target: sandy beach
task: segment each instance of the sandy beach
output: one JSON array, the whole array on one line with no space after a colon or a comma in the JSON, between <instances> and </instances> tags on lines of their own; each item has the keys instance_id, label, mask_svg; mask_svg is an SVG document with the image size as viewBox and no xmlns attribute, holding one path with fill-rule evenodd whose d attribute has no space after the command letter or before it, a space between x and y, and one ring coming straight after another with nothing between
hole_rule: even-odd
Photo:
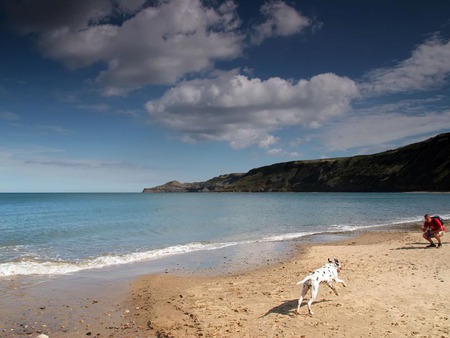
<instances>
[{"instance_id":1,"label":"sandy beach","mask_svg":"<svg viewBox=\"0 0 450 338\"><path fill-rule=\"evenodd\" d=\"M123 336L132 337L363 337L450 337L450 293L448 289L450 280L450 247L445 238L441 249L428 248L418 232L394 232L365 232L353 238L337 242L303 247L292 259L241 273L216 276L176 276L169 274L145 276L133 283L132 306L127 317L130 323L129 332L123 330ZM314 315L309 315L304 301L299 315L296 310L300 287L295 284L310 272L326 263L328 257L337 256L344 265L339 277L347 282L347 288L338 283L337 288L340 295L336 296L326 285L322 284L316 301L313 305Z\"/></svg>"},{"instance_id":2,"label":"sandy beach","mask_svg":"<svg viewBox=\"0 0 450 338\"><path fill-rule=\"evenodd\" d=\"M110 291L108 300L100 295L79 295L75 298L55 294L45 302L35 301L14 321L7 309L2 309L3 322L8 318L10 323L2 333L5 337L35 337L40 333L46 333L50 338L90 336L105 337L340 337L450 337L450 331L450 283L450 244L445 236L442 249L426 248L427 244L416 231L396 231L364 231L353 237L327 243L298 244L288 259L268 259L266 263L240 270L223 268L220 272L191 272L170 270L165 273L146 275L127 284L125 295ZM295 284L309 273L327 262L327 257L338 257L344 266L338 277L347 282L347 288L337 283L338 297L324 284L320 285L319 293L313 306L314 315L309 315L306 304L311 294L304 300L300 313L296 312L300 286ZM231 262L232 266L246 266L246 258L242 257L239 261ZM48 289L49 297L53 291Z\"/></svg>"}]
</instances>

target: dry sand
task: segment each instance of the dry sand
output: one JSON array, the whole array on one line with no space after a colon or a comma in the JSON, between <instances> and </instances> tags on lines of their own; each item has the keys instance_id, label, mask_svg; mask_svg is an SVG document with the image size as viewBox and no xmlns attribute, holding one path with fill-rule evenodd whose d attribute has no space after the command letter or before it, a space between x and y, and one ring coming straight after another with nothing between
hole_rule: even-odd
<instances>
[{"instance_id":1,"label":"dry sand","mask_svg":"<svg viewBox=\"0 0 450 338\"><path fill-rule=\"evenodd\" d=\"M170 274L145 276L133 283L132 299L127 317L129 328L122 331L123 337L336 337L450 337L450 244L445 239L442 249L426 248L426 243L417 232L366 232L354 238L334 243L309 246L290 260L265 267L232 275L210 276L175 276ZM348 286L336 285L340 296L336 296L326 285L322 284L313 307L314 315L309 315L305 301L299 315L296 310L300 287L295 284L311 271L325 264L328 257L338 257L344 265L339 277L345 280Z\"/></svg>"}]
</instances>

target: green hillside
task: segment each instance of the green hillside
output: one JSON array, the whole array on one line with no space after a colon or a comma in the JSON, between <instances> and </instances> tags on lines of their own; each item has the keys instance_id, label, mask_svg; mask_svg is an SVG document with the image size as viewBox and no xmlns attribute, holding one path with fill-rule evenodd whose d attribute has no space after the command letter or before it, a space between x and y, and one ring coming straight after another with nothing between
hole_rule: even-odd
<instances>
[{"instance_id":1,"label":"green hillside","mask_svg":"<svg viewBox=\"0 0 450 338\"><path fill-rule=\"evenodd\" d=\"M222 175L203 182L187 183L181 183L173 181L157 187L144 189L144 193L161 192L397 192L420 191L434 191L439 192L450 191L450 133L445 133L419 143L412 144L401 148L371 155L356 156L352 157L279 163L271 165L253 169L246 173Z\"/></svg>"}]
</instances>

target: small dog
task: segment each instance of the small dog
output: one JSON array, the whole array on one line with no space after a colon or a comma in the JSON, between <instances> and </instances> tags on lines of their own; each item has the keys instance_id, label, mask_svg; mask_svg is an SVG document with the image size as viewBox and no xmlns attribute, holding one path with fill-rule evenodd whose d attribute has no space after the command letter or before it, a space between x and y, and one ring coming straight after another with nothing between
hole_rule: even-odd
<instances>
[{"instance_id":1,"label":"small dog","mask_svg":"<svg viewBox=\"0 0 450 338\"><path fill-rule=\"evenodd\" d=\"M303 298L311 287L311 298L308 303L309 314L314 314L311 309L311 305L317 296L320 283L324 282L333 290L336 295L339 295L333 284L331 284L333 280L338 283L342 283L346 288L346 285L344 281L338 278L338 273L341 269L341 266L337 258L333 258L333 260L329 259L327 264L311 273L296 285L303 284L301 295L298 302L297 312L300 313L300 308Z\"/></svg>"}]
</instances>

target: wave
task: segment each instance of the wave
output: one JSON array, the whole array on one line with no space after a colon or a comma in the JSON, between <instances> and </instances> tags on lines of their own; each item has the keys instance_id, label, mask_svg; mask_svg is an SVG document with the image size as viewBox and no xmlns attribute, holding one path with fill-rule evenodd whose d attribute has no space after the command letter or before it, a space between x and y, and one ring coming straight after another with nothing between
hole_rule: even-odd
<instances>
[{"instance_id":1,"label":"wave","mask_svg":"<svg viewBox=\"0 0 450 338\"><path fill-rule=\"evenodd\" d=\"M311 235L311 231L302 233L289 234L278 236L268 237L256 240L248 240L218 243L192 243L172 246L160 249L132 253L120 255L106 255L80 261L44 261L30 257L23 257L19 260L4 263L0 264L0 277L39 275L60 275L76 273L85 270L98 269L134 263L150 261L172 256L202 251L216 250L239 245L246 245L261 242L266 242L283 241Z\"/></svg>"},{"instance_id":2,"label":"wave","mask_svg":"<svg viewBox=\"0 0 450 338\"><path fill-rule=\"evenodd\" d=\"M165 248L140 252L131 253L122 255L107 255L75 262L65 261L42 261L38 259L28 258L23 258L18 261L7 262L0 264L0 277L23 275L59 275L75 273L80 271L92 269L98 269L127 264L154 260L175 255L185 254L191 252L210 250L215 250L239 244L238 242L230 242L228 243L216 243L212 244L194 243L173 246Z\"/></svg>"},{"instance_id":3,"label":"wave","mask_svg":"<svg viewBox=\"0 0 450 338\"><path fill-rule=\"evenodd\" d=\"M322 234L330 234L344 232L352 232L360 230L380 227L384 227L388 225L395 224L403 224L407 222L403 221L402 222L387 224L360 225L330 225L328 230L293 233L280 234L266 237L256 242L264 242L287 241L293 240L304 237Z\"/></svg>"},{"instance_id":4,"label":"wave","mask_svg":"<svg viewBox=\"0 0 450 338\"><path fill-rule=\"evenodd\" d=\"M327 230L290 233L267 236L259 239L227 242L220 243L191 243L147 251L131 253L120 255L106 255L78 261L42 260L29 256L0 264L0 277L40 275L62 275L75 273L85 270L106 268L128 264L155 260L167 257L201 251L216 250L239 245L247 245L252 243L290 241L304 237L320 234L326 234L340 232L351 232L363 229L379 227L385 227L390 225L413 222L417 222L417 218L413 219L405 219L387 224L380 224L356 226L352 225L341 225L329 226Z\"/></svg>"}]
</instances>

